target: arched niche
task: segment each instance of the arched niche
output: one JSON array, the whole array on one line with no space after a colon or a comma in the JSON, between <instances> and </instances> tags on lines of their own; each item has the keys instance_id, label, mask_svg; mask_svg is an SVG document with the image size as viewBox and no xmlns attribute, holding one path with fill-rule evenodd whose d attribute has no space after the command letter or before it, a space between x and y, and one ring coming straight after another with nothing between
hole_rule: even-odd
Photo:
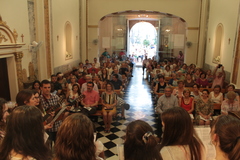
<instances>
[{"instance_id":1,"label":"arched niche","mask_svg":"<svg viewBox=\"0 0 240 160\"><path fill-rule=\"evenodd\" d=\"M68 20L65 24L65 49L66 47L65 54L65 58L66 60L69 59L73 58L72 53L72 46L73 48L72 43L72 27L70 22Z\"/></svg>"},{"instance_id":2,"label":"arched niche","mask_svg":"<svg viewBox=\"0 0 240 160\"><path fill-rule=\"evenodd\" d=\"M215 33L215 43L214 48L213 59L213 63L221 63L221 52L222 48L223 32L223 26L221 23L217 25Z\"/></svg>"},{"instance_id":3,"label":"arched niche","mask_svg":"<svg viewBox=\"0 0 240 160\"><path fill-rule=\"evenodd\" d=\"M158 36L157 41L158 46L155 48L159 59L161 52L162 56L162 60L166 58L169 59L174 56L176 57L179 51L185 51L185 44L187 28L187 22L182 18L168 13L164 13L155 11L135 10L129 10L127 11L122 11L109 14L101 18L98 25L99 31L99 35L98 39L99 45L99 57L103 51L107 48L107 50L110 55L114 52L117 54L124 50L129 55L129 34L130 30L136 23L141 22L148 22L152 24L156 28Z\"/></svg>"}]
</instances>

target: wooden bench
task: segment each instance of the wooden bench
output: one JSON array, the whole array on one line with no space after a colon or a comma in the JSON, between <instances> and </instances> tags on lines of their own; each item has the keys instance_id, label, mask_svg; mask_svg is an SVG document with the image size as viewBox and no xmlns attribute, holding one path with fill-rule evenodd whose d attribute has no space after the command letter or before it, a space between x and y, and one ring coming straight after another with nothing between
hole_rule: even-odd
<instances>
[{"instance_id":1,"label":"wooden bench","mask_svg":"<svg viewBox=\"0 0 240 160\"><path fill-rule=\"evenodd\" d=\"M100 97L99 99L98 106L102 106L102 102L101 97L102 92L106 91L104 90L106 89L99 89L99 93ZM96 110L98 111L94 114L89 115L91 116L102 116L102 110ZM119 95L121 94L121 91L119 90L114 90L118 96Z\"/></svg>"}]
</instances>

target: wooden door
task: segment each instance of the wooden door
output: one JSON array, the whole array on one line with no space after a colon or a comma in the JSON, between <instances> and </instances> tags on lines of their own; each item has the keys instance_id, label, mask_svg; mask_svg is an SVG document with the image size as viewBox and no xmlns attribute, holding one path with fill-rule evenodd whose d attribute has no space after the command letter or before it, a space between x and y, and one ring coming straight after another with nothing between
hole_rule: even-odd
<instances>
[{"instance_id":1,"label":"wooden door","mask_svg":"<svg viewBox=\"0 0 240 160\"><path fill-rule=\"evenodd\" d=\"M10 99L9 81L8 76L7 64L7 60L6 58L2 58L1 60L0 58L0 97L1 97L9 101Z\"/></svg>"}]
</instances>

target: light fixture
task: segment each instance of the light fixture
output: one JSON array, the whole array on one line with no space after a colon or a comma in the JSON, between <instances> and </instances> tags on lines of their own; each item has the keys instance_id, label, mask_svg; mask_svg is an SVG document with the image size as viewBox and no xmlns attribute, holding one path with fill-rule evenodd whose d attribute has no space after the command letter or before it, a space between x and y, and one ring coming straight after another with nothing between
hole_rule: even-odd
<instances>
[{"instance_id":1,"label":"light fixture","mask_svg":"<svg viewBox=\"0 0 240 160\"><path fill-rule=\"evenodd\" d=\"M169 32L170 32L170 29L167 29L164 31Z\"/></svg>"}]
</instances>

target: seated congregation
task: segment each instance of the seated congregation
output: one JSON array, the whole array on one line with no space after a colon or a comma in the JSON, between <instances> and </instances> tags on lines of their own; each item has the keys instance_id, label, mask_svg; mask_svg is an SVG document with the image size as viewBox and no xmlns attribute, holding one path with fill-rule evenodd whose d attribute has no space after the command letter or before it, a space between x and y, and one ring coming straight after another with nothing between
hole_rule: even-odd
<instances>
[{"instance_id":1,"label":"seated congregation","mask_svg":"<svg viewBox=\"0 0 240 160\"><path fill-rule=\"evenodd\" d=\"M113 118L125 119L125 109L129 108L123 99L124 91L127 87L129 81L132 76L133 64L129 58L121 63L117 60L108 58L98 63L96 57L93 63L89 63L87 59L84 64L79 62L79 68L74 68L70 73L52 75L50 80L35 81L32 85L31 89L26 89L19 92L16 97L16 106L9 109L6 101L0 97L0 160L46 160L50 159L59 160L100 160L105 159L104 152L104 147L101 141L97 141L93 119L94 116L102 116L104 121L105 133L109 133ZM211 143L216 147L216 160L220 160L224 157L227 160L236 160L240 158L240 124L239 115L234 111L239 111L239 96L235 91L234 85L228 85L227 89L223 90L225 76L224 67L217 66L212 75L210 71L206 73L192 65L181 64L169 62L159 63L146 57L143 61L143 73L147 72L147 76L150 80L153 94L156 100L156 113L159 117L157 126L158 128L156 137L153 129L148 123L141 120L132 121L127 126L123 149L125 160L163 160L177 159L206 160L206 149L194 129L194 124L205 125L211 125ZM211 117L215 114L222 114L215 118Z\"/></svg>"}]
</instances>

